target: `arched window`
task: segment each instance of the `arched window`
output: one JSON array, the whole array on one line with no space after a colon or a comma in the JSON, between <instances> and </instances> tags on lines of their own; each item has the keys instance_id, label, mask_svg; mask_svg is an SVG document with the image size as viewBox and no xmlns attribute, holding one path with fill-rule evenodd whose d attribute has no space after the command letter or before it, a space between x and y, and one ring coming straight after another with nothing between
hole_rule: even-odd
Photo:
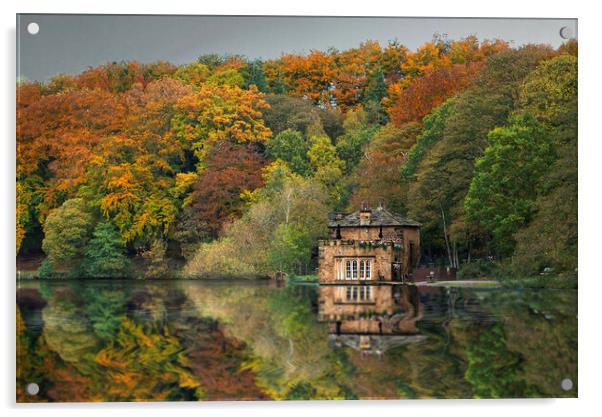
<instances>
[{"instance_id":1,"label":"arched window","mask_svg":"<svg viewBox=\"0 0 602 417\"><path fill-rule=\"evenodd\" d=\"M347 260L346 263L346 272L345 279L350 280L352 279L351 260Z\"/></svg>"},{"instance_id":2,"label":"arched window","mask_svg":"<svg viewBox=\"0 0 602 417\"><path fill-rule=\"evenodd\" d=\"M355 258L352 262L352 279L356 280L358 277L358 267L357 263L358 263L356 259Z\"/></svg>"},{"instance_id":3,"label":"arched window","mask_svg":"<svg viewBox=\"0 0 602 417\"><path fill-rule=\"evenodd\" d=\"M371 261L369 260L366 261L365 272L365 279L370 280L371 280Z\"/></svg>"},{"instance_id":4,"label":"arched window","mask_svg":"<svg viewBox=\"0 0 602 417\"><path fill-rule=\"evenodd\" d=\"M359 262L360 268L360 272L359 276L361 280L365 279L365 262L364 260L360 260Z\"/></svg>"}]
</instances>

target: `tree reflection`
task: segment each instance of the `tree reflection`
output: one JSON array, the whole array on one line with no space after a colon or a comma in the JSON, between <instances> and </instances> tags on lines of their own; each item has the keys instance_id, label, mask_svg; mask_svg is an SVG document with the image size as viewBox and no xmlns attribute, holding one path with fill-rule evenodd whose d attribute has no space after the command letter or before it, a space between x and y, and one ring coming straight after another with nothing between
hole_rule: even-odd
<instances>
[{"instance_id":1,"label":"tree reflection","mask_svg":"<svg viewBox=\"0 0 602 417\"><path fill-rule=\"evenodd\" d=\"M295 286L283 288L255 283L203 283L199 282L147 283L113 283L92 281L84 283L28 283L17 298L17 401L122 401L279 399L486 398L576 396L577 388L565 393L559 383L566 377L577 383L577 344L576 291L523 291L429 288L377 286L347 302L347 288ZM41 387L37 396L27 395L25 386L32 381Z\"/></svg>"}]
</instances>

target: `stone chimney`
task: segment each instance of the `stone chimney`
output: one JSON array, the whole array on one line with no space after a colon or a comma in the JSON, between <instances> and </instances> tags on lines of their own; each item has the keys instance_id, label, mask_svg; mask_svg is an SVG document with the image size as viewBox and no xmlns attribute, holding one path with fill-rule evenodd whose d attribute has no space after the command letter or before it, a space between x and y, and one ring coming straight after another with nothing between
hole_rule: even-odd
<instances>
[{"instance_id":1,"label":"stone chimney","mask_svg":"<svg viewBox=\"0 0 602 417\"><path fill-rule=\"evenodd\" d=\"M369 207L366 203L362 203L359 216L360 224L360 226L366 226L370 225L371 221L372 210Z\"/></svg>"}]
</instances>

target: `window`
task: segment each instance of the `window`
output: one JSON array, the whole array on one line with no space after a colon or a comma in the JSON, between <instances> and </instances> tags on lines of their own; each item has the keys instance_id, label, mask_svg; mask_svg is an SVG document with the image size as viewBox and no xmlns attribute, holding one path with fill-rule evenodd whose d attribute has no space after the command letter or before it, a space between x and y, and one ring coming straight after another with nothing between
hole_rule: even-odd
<instances>
[{"instance_id":1,"label":"window","mask_svg":"<svg viewBox=\"0 0 602 417\"><path fill-rule=\"evenodd\" d=\"M372 287L368 286L366 288L366 300L371 300L371 288Z\"/></svg>"},{"instance_id":2,"label":"window","mask_svg":"<svg viewBox=\"0 0 602 417\"><path fill-rule=\"evenodd\" d=\"M371 280L372 261L370 259L358 258L345 258L337 260L337 278L341 280Z\"/></svg>"},{"instance_id":3,"label":"window","mask_svg":"<svg viewBox=\"0 0 602 417\"><path fill-rule=\"evenodd\" d=\"M351 286L347 286L346 289L346 299L347 301L351 300L351 292L352 288Z\"/></svg>"},{"instance_id":4,"label":"window","mask_svg":"<svg viewBox=\"0 0 602 417\"><path fill-rule=\"evenodd\" d=\"M352 290L353 297L353 301L357 301L358 297L358 288L359 287L355 286L352 288L353 292Z\"/></svg>"}]
</instances>

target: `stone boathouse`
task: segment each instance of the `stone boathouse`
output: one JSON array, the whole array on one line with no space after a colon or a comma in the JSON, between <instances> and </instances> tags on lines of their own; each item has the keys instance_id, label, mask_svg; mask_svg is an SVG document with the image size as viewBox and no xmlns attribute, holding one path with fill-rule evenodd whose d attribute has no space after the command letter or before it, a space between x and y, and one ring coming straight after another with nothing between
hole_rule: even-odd
<instances>
[{"instance_id":1,"label":"stone boathouse","mask_svg":"<svg viewBox=\"0 0 602 417\"><path fill-rule=\"evenodd\" d=\"M406 282L411 279L411 274L419 259L420 247L420 223L391 213L382 206L374 209L364 206L358 211L345 215L338 214L329 221L329 239L319 241L319 276L320 284L360 284L394 282Z\"/></svg>"}]
</instances>

